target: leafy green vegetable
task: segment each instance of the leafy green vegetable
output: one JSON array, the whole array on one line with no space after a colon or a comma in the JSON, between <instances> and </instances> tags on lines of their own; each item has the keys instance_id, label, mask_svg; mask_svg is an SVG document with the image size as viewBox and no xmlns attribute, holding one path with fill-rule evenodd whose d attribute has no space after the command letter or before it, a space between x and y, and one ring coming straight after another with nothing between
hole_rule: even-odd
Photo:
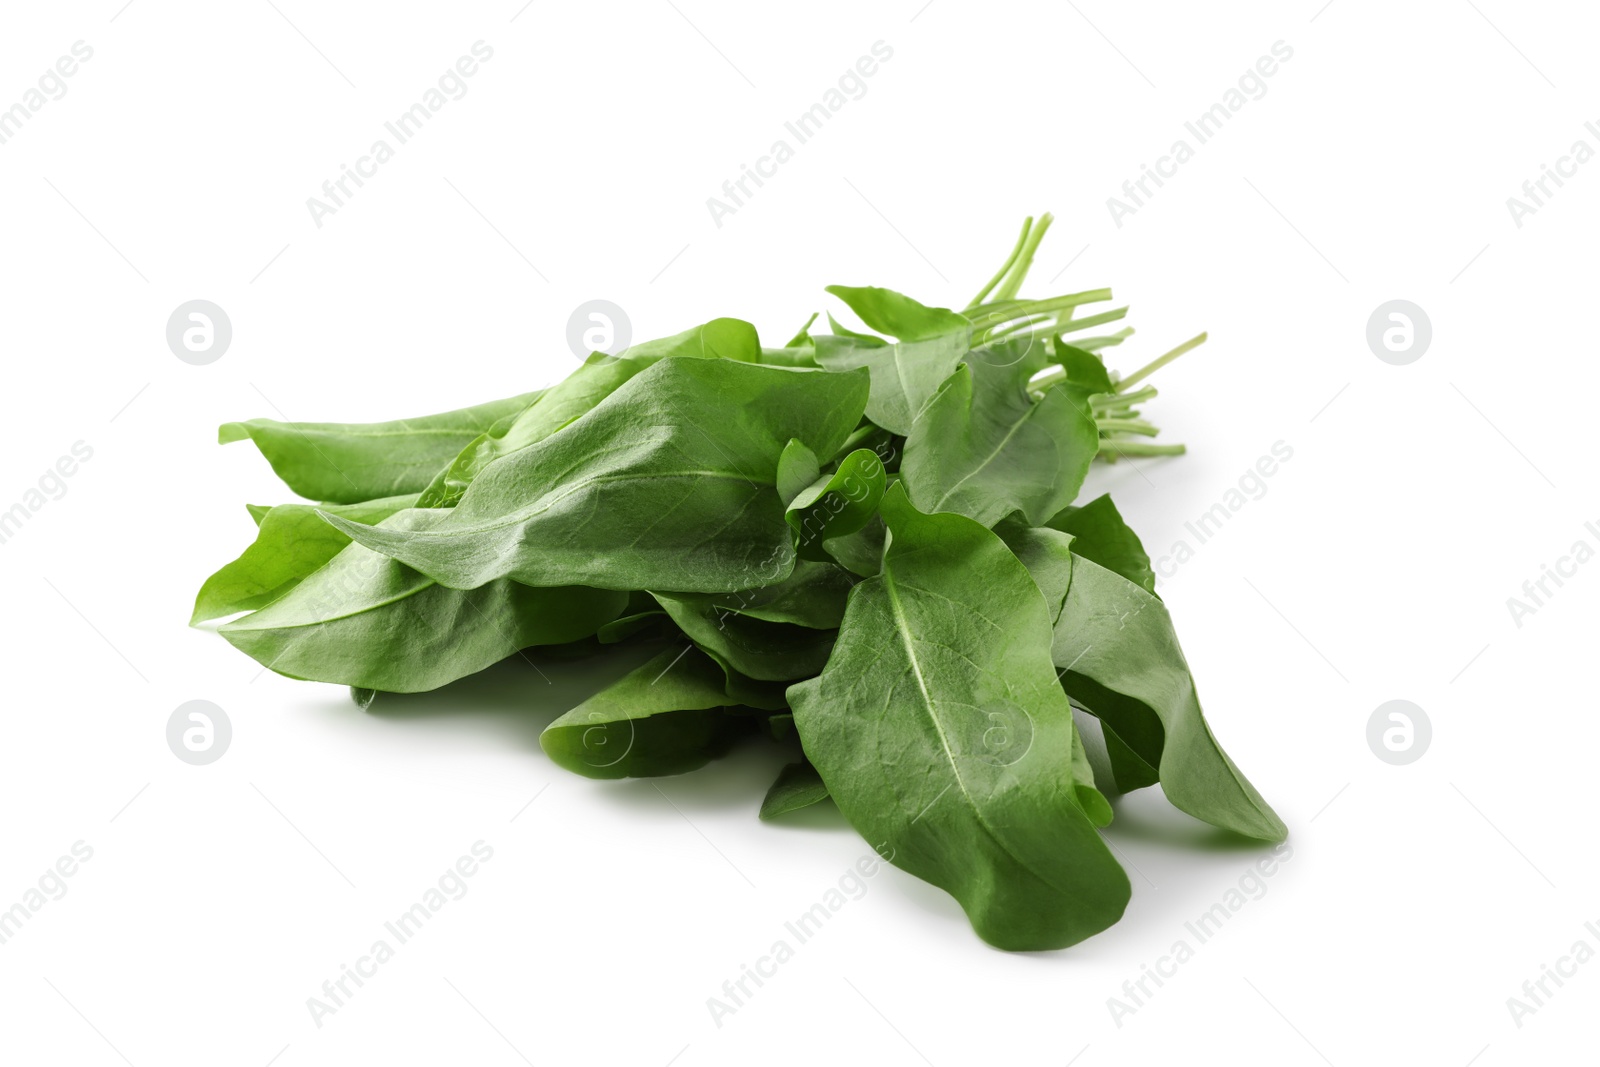
<instances>
[{"instance_id":1,"label":"leafy green vegetable","mask_svg":"<svg viewBox=\"0 0 1600 1067\"><path fill-rule=\"evenodd\" d=\"M1032 300L1018 294L1052 218L1027 219L1003 264L960 312L877 287L830 287L863 328L811 318L782 348L764 347L752 323L725 317L609 355L597 351L551 388L440 415L380 424L227 423L221 440L252 438L293 491L319 503L250 508L256 538L200 587L191 622L219 620L222 637L278 674L345 686L363 710L381 693L432 690L516 654L593 674L592 695L551 722L540 741L553 762L592 779L666 775L696 770L747 737L784 746L791 756L760 807L765 820L832 798L843 815L890 862L951 892L984 940L1008 949L1061 948L1096 933L1123 915L1131 886L1100 832L1115 815L1109 798L1159 782L1176 807L1228 831L1276 841L1286 828L1214 740L1144 549L1108 496L1075 504L1092 461L1181 454L1139 410L1158 394L1144 379L1205 340L1203 333L1124 375L1105 362L1133 332L1094 333L1125 316L1106 287Z\"/></svg>"},{"instance_id":2,"label":"leafy green vegetable","mask_svg":"<svg viewBox=\"0 0 1600 1067\"><path fill-rule=\"evenodd\" d=\"M1099 447L1098 429L1080 393L1066 383L1055 387L1036 400L1026 386L1043 359L1030 357L1028 342L1013 342L970 353L930 402L907 439L901 473L912 501L925 512L959 512L989 527L1014 511L1021 511L1031 525L1041 524L1074 499Z\"/></svg>"},{"instance_id":3,"label":"leafy green vegetable","mask_svg":"<svg viewBox=\"0 0 1600 1067\"><path fill-rule=\"evenodd\" d=\"M996 532L1024 565L1044 598L1050 622L1055 625L1064 607L1072 576L1072 560L1075 543L1072 536L1050 528L1029 526L1013 522L1007 522L996 528Z\"/></svg>"},{"instance_id":4,"label":"leafy green vegetable","mask_svg":"<svg viewBox=\"0 0 1600 1067\"><path fill-rule=\"evenodd\" d=\"M834 654L819 677L790 687L789 697L804 748L842 812L866 839L889 848L893 862L955 895L983 939L1003 948L1065 947L1103 929L1121 917L1131 885L1096 830L1111 814L1094 786L1068 704L1050 661L1050 619L1033 580L1000 539L971 519L956 515L923 516L896 487L882 501L890 538L881 574L856 586Z\"/></svg>"},{"instance_id":5,"label":"leafy green vegetable","mask_svg":"<svg viewBox=\"0 0 1600 1067\"><path fill-rule=\"evenodd\" d=\"M871 390L865 413L878 426L900 435L909 434L914 420L969 348L970 325L965 317L946 309L926 307L907 297L886 289L831 286L828 291L842 298L869 326L899 339L894 345L866 335L850 333L816 338L816 361L824 368L839 372L865 367L871 376Z\"/></svg>"},{"instance_id":6,"label":"leafy green vegetable","mask_svg":"<svg viewBox=\"0 0 1600 1067\"><path fill-rule=\"evenodd\" d=\"M637 375L565 430L488 466L443 521L424 531L387 530L329 516L329 521L358 542L400 560L452 588L469 589L505 576L530 585L572 583L624 590L730 591L781 579L792 569L794 554L775 486L778 458L790 438L810 442L813 452L832 453L860 420L867 385L863 376L766 367L727 360L663 360Z\"/></svg>"},{"instance_id":7,"label":"leafy green vegetable","mask_svg":"<svg viewBox=\"0 0 1600 1067\"><path fill-rule=\"evenodd\" d=\"M828 561L825 541L855 533L863 528L875 515L886 486L886 471L874 450L862 448L848 454L831 475L819 475L815 481L792 498L784 517L797 535L796 552L803 560Z\"/></svg>"},{"instance_id":8,"label":"leafy green vegetable","mask_svg":"<svg viewBox=\"0 0 1600 1067\"><path fill-rule=\"evenodd\" d=\"M427 691L478 671L525 647L568 642L590 635L625 609L625 593L566 586L534 589L505 579L466 591L446 588L399 562L358 545L348 545L329 562L265 607L219 628L225 639L263 665L288 677L394 692ZM396 513L378 528L400 532L425 530L450 513L415 509Z\"/></svg>"},{"instance_id":9,"label":"leafy green vegetable","mask_svg":"<svg viewBox=\"0 0 1600 1067\"><path fill-rule=\"evenodd\" d=\"M827 287L828 292L840 298L870 329L905 342L925 341L968 330L970 324L968 318L947 309L925 306L910 298L891 290L875 287L852 287L835 285Z\"/></svg>"},{"instance_id":10,"label":"leafy green vegetable","mask_svg":"<svg viewBox=\"0 0 1600 1067\"><path fill-rule=\"evenodd\" d=\"M706 594L654 594L674 622L698 645L749 678L768 681L790 681L815 675L826 661L834 640L834 632L755 618L718 607L718 597Z\"/></svg>"},{"instance_id":11,"label":"leafy green vegetable","mask_svg":"<svg viewBox=\"0 0 1600 1067\"><path fill-rule=\"evenodd\" d=\"M493 461L543 440L592 409L634 375L667 357L724 358L754 363L760 355L759 339L752 324L735 319L717 319L671 337L632 346L616 357L599 352L591 353L582 366L566 379L547 390L523 410L497 422L467 446L423 491L418 507L455 507L474 478Z\"/></svg>"},{"instance_id":12,"label":"leafy green vegetable","mask_svg":"<svg viewBox=\"0 0 1600 1067\"><path fill-rule=\"evenodd\" d=\"M297 494L311 500L348 504L424 491L436 472L470 442L505 417L526 409L541 396L537 392L430 416L367 424L287 423L264 418L223 424L219 429L219 443L225 444L249 438L254 441L277 475Z\"/></svg>"},{"instance_id":13,"label":"leafy green vegetable","mask_svg":"<svg viewBox=\"0 0 1600 1067\"><path fill-rule=\"evenodd\" d=\"M828 798L828 791L819 774L808 761L803 760L785 766L767 793L760 808L759 817L765 821L819 803Z\"/></svg>"},{"instance_id":14,"label":"leafy green vegetable","mask_svg":"<svg viewBox=\"0 0 1600 1067\"><path fill-rule=\"evenodd\" d=\"M337 555L351 540L327 524L313 505L287 504L267 509L258 520L257 538L239 558L221 568L204 583L196 598L191 625L261 607L278 598ZM356 521L376 523L415 504L415 494L346 505L325 505L322 510Z\"/></svg>"},{"instance_id":15,"label":"leafy green vegetable","mask_svg":"<svg viewBox=\"0 0 1600 1067\"><path fill-rule=\"evenodd\" d=\"M1155 596L1155 577L1150 560L1136 534L1126 523L1107 493L1082 506L1065 508L1046 523L1048 527L1072 535L1072 551L1133 582Z\"/></svg>"},{"instance_id":16,"label":"leafy green vegetable","mask_svg":"<svg viewBox=\"0 0 1600 1067\"><path fill-rule=\"evenodd\" d=\"M541 733L540 746L558 765L586 777L602 779L671 775L693 770L725 753L736 737L747 729L746 721L724 713L730 703L722 670L713 662L697 652L667 649L555 720Z\"/></svg>"},{"instance_id":17,"label":"leafy green vegetable","mask_svg":"<svg viewBox=\"0 0 1600 1067\"><path fill-rule=\"evenodd\" d=\"M1194 685L1164 604L1135 583L1082 557L1075 557L1067 600L1053 631L1052 657L1063 671L1066 690L1119 736L1147 764L1158 768L1164 792L1175 806L1208 823L1262 840L1277 841L1287 836L1286 826L1218 745L1202 715Z\"/></svg>"},{"instance_id":18,"label":"leafy green vegetable","mask_svg":"<svg viewBox=\"0 0 1600 1067\"><path fill-rule=\"evenodd\" d=\"M776 483L780 501L787 505L821 475L821 468L816 455L802 441L791 439L780 454Z\"/></svg>"}]
</instances>

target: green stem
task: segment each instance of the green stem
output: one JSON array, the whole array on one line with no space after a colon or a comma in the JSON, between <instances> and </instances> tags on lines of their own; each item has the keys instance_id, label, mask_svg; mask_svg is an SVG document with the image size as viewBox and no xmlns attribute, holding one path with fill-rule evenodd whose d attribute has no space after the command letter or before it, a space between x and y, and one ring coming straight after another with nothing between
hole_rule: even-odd
<instances>
[{"instance_id":1,"label":"green stem","mask_svg":"<svg viewBox=\"0 0 1600 1067\"><path fill-rule=\"evenodd\" d=\"M1158 444L1142 441L1111 438L1106 438L1101 441L1102 453L1108 448L1123 456L1163 456L1180 455L1186 453L1186 447L1182 444Z\"/></svg>"},{"instance_id":2,"label":"green stem","mask_svg":"<svg viewBox=\"0 0 1600 1067\"><path fill-rule=\"evenodd\" d=\"M1153 399L1159 395L1158 391L1152 386L1146 386L1125 394L1096 395L1091 401L1097 408L1120 408L1131 407L1140 403Z\"/></svg>"},{"instance_id":3,"label":"green stem","mask_svg":"<svg viewBox=\"0 0 1600 1067\"><path fill-rule=\"evenodd\" d=\"M1008 300L1015 296L1032 264L1033 257L1037 248L1053 221L1053 216L1047 212L1040 216L1032 231L1028 235L1020 254L1013 263L1007 276L996 292L997 299Z\"/></svg>"},{"instance_id":4,"label":"green stem","mask_svg":"<svg viewBox=\"0 0 1600 1067\"><path fill-rule=\"evenodd\" d=\"M1056 311L1081 305L1105 301L1112 299L1112 290L1105 288L1066 295L1043 300L997 303L992 310L986 310L975 316L968 316L975 328L987 328L1016 318Z\"/></svg>"},{"instance_id":5,"label":"green stem","mask_svg":"<svg viewBox=\"0 0 1600 1067\"><path fill-rule=\"evenodd\" d=\"M1116 386L1120 393L1206 341L1208 334L1203 332L1154 360L1120 381Z\"/></svg>"},{"instance_id":6,"label":"green stem","mask_svg":"<svg viewBox=\"0 0 1600 1067\"><path fill-rule=\"evenodd\" d=\"M983 332L979 340L985 342L991 342L1007 338L1023 332L1031 332L1033 327L1054 323L1054 317L1047 312L1017 320L1008 320Z\"/></svg>"},{"instance_id":7,"label":"green stem","mask_svg":"<svg viewBox=\"0 0 1600 1067\"><path fill-rule=\"evenodd\" d=\"M1059 323L1055 332L1060 333L1075 332L1105 323L1119 320L1125 317L1129 310L1128 305L1081 319L1071 319Z\"/></svg>"},{"instance_id":8,"label":"green stem","mask_svg":"<svg viewBox=\"0 0 1600 1067\"><path fill-rule=\"evenodd\" d=\"M1059 382L1066 380L1066 374L1065 369L1059 366L1031 380L1028 384L1029 389L1037 393L1041 393Z\"/></svg>"},{"instance_id":9,"label":"green stem","mask_svg":"<svg viewBox=\"0 0 1600 1067\"><path fill-rule=\"evenodd\" d=\"M1120 344L1136 332L1132 327L1127 327L1114 334L1091 338L1079 339L1074 345L1086 351L1097 352L1104 348Z\"/></svg>"},{"instance_id":10,"label":"green stem","mask_svg":"<svg viewBox=\"0 0 1600 1067\"><path fill-rule=\"evenodd\" d=\"M1033 216L1029 216L1025 220L1014 247L1002 266L990 280L968 304L966 310L971 311L979 307L987 296L1002 280L1010 270L1025 246L1034 222Z\"/></svg>"},{"instance_id":11,"label":"green stem","mask_svg":"<svg viewBox=\"0 0 1600 1067\"><path fill-rule=\"evenodd\" d=\"M1160 432L1157 427L1141 419L1131 419L1112 417L1101 418L1097 416L1095 420L1099 429L1103 433L1124 432L1149 437L1157 436Z\"/></svg>"}]
</instances>

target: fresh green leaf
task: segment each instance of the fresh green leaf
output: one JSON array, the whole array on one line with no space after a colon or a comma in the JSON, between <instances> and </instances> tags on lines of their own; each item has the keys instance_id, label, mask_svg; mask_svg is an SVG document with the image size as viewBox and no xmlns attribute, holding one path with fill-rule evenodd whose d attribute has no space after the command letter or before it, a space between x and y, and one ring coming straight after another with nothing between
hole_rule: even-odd
<instances>
[{"instance_id":1,"label":"fresh green leaf","mask_svg":"<svg viewBox=\"0 0 1600 1067\"><path fill-rule=\"evenodd\" d=\"M1091 394L1107 394L1116 391L1102 358L1085 349L1066 344L1057 336L1051 344L1055 360L1061 367L1064 373L1064 383L1084 390Z\"/></svg>"},{"instance_id":2,"label":"fresh green leaf","mask_svg":"<svg viewBox=\"0 0 1600 1067\"><path fill-rule=\"evenodd\" d=\"M996 527L995 531L1024 565L1044 597L1052 627L1056 622L1064 606L1071 580L1074 543L1072 536L1053 529L1029 526L1009 521Z\"/></svg>"},{"instance_id":3,"label":"fresh green leaf","mask_svg":"<svg viewBox=\"0 0 1600 1067\"><path fill-rule=\"evenodd\" d=\"M596 639L603 644L613 644L621 642L652 628L654 624L667 620L666 612L657 609L637 612L620 617L599 627L595 635Z\"/></svg>"},{"instance_id":4,"label":"fresh green leaf","mask_svg":"<svg viewBox=\"0 0 1600 1067\"><path fill-rule=\"evenodd\" d=\"M794 566L793 546L776 487L778 460L789 440L799 438L815 453L831 454L857 424L866 401L865 376L768 367L725 360L663 360L633 378L568 428L486 467L443 521L426 530L394 530L358 524L330 516L328 520L358 542L408 564L452 588L473 588L504 576L532 585L581 584L603 588L723 592L782 580Z\"/></svg>"},{"instance_id":5,"label":"fresh green leaf","mask_svg":"<svg viewBox=\"0 0 1600 1067\"><path fill-rule=\"evenodd\" d=\"M1163 791L1176 807L1207 823L1261 840L1281 841L1288 833L1282 821L1217 744L1202 714L1194 684L1164 603L1137 584L1085 558L1075 557L1067 600L1055 627L1052 656L1073 701L1097 716L1144 762L1158 769Z\"/></svg>"},{"instance_id":6,"label":"fresh green leaf","mask_svg":"<svg viewBox=\"0 0 1600 1067\"><path fill-rule=\"evenodd\" d=\"M848 454L831 475L819 475L812 484L792 499L785 514L786 521L796 531L796 552L803 560L824 561L829 559L823 544L830 539L852 534L862 529L875 515L886 486L886 474L882 462L873 450L864 448Z\"/></svg>"},{"instance_id":7,"label":"fresh green leaf","mask_svg":"<svg viewBox=\"0 0 1600 1067\"><path fill-rule=\"evenodd\" d=\"M671 337L641 343L625 350L617 358L634 361L647 366L663 358L684 356L697 358L724 359L750 363L761 362L762 350L757 330L750 322L725 317L712 320Z\"/></svg>"},{"instance_id":8,"label":"fresh green leaf","mask_svg":"<svg viewBox=\"0 0 1600 1067\"><path fill-rule=\"evenodd\" d=\"M843 618L849 593L856 583L854 577L837 566L802 560L787 578L772 584L715 596L713 600L718 610L774 623L787 623L815 629L837 629Z\"/></svg>"},{"instance_id":9,"label":"fresh green leaf","mask_svg":"<svg viewBox=\"0 0 1600 1067\"><path fill-rule=\"evenodd\" d=\"M578 587L531 588L503 579L466 592L445 588L403 564L354 543L344 548L332 560L264 608L222 626L219 632L233 645L273 671L288 677L394 692L423 692L476 672L526 647L570 642L590 635L626 608L626 594ZM449 511L415 509L396 513L377 528L392 531L425 529L450 515Z\"/></svg>"},{"instance_id":10,"label":"fresh green leaf","mask_svg":"<svg viewBox=\"0 0 1600 1067\"><path fill-rule=\"evenodd\" d=\"M945 308L926 306L896 291L875 287L854 287L834 285L826 287L826 291L840 298L870 329L902 341L922 341L967 330L971 324L965 316Z\"/></svg>"},{"instance_id":11,"label":"fresh green leaf","mask_svg":"<svg viewBox=\"0 0 1600 1067\"><path fill-rule=\"evenodd\" d=\"M759 339L753 326L741 320L725 318L711 321L674 336L634 345L615 358L602 352L591 353L579 370L545 392L524 411L502 420L467 445L423 491L418 507L455 507L475 477L493 461L544 440L588 412L636 374L664 358L723 358L755 363L760 355Z\"/></svg>"},{"instance_id":12,"label":"fresh green leaf","mask_svg":"<svg viewBox=\"0 0 1600 1067\"><path fill-rule=\"evenodd\" d=\"M865 367L871 377L871 389L865 412L874 424L903 436L910 432L914 419L968 350L966 335L955 333L923 341L894 344L869 343L846 337L824 335L817 338L816 360L820 367L840 373Z\"/></svg>"},{"instance_id":13,"label":"fresh green leaf","mask_svg":"<svg viewBox=\"0 0 1600 1067\"><path fill-rule=\"evenodd\" d=\"M835 335L816 337L816 360L820 366L837 372L865 367L871 376L871 390L865 413L875 424L902 436L909 433L915 418L969 349L970 324L963 316L944 308L929 308L890 290L833 286L827 290L841 297L869 326L899 339L893 346L877 338L845 330L834 323Z\"/></svg>"},{"instance_id":14,"label":"fresh green leaf","mask_svg":"<svg viewBox=\"0 0 1600 1067\"><path fill-rule=\"evenodd\" d=\"M322 520L315 505L288 504L266 509L259 521L255 540L239 557L209 577L198 592L190 621L192 625L243 611L254 610L275 600L334 557L350 542L350 538ZM324 505L322 510L356 521L376 523L415 504L415 494L349 505Z\"/></svg>"},{"instance_id":15,"label":"fresh green leaf","mask_svg":"<svg viewBox=\"0 0 1600 1067\"><path fill-rule=\"evenodd\" d=\"M526 409L540 397L537 392L434 415L367 424L289 423L260 419L223 424L219 429L219 443L225 444L249 438L254 441L277 475L297 494L310 500L348 504L424 491L433 476L474 439L506 416Z\"/></svg>"},{"instance_id":16,"label":"fresh green leaf","mask_svg":"<svg viewBox=\"0 0 1600 1067\"><path fill-rule=\"evenodd\" d=\"M868 347L882 347L888 344L884 339L873 334L853 330L840 324L829 311L826 316L830 327L831 334L836 337L846 338L861 342ZM815 344L816 338L812 338Z\"/></svg>"},{"instance_id":17,"label":"fresh green leaf","mask_svg":"<svg viewBox=\"0 0 1600 1067\"><path fill-rule=\"evenodd\" d=\"M1072 551L1116 573L1140 586L1148 593L1155 594L1155 577L1150 560L1137 535L1126 523L1107 493L1082 506L1065 508L1049 520L1045 525L1073 536Z\"/></svg>"},{"instance_id":18,"label":"fresh green leaf","mask_svg":"<svg viewBox=\"0 0 1600 1067\"><path fill-rule=\"evenodd\" d=\"M768 820L818 803L829 798L828 789L815 769L808 761L802 760L784 767L764 798L759 813L761 819Z\"/></svg>"},{"instance_id":19,"label":"fresh green leaf","mask_svg":"<svg viewBox=\"0 0 1600 1067\"><path fill-rule=\"evenodd\" d=\"M879 573L887 535L885 526L879 516L874 516L861 530L852 534L836 537L824 543L824 548L831 560L850 573L859 577L871 577Z\"/></svg>"},{"instance_id":20,"label":"fresh green leaf","mask_svg":"<svg viewBox=\"0 0 1600 1067\"><path fill-rule=\"evenodd\" d=\"M881 509L891 535L880 575L856 586L834 653L820 677L791 686L789 696L804 747L845 817L891 862L949 891L962 905L980 936L1003 949L1063 948L1105 928L1120 917L1130 895L1129 882L1096 830L1110 810L1092 783L1092 774L1050 658L1050 623L1043 598L1025 568L997 536L962 515L921 515L898 488L890 488Z\"/></svg>"},{"instance_id":21,"label":"fresh green leaf","mask_svg":"<svg viewBox=\"0 0 1600 1067\"><path fill-rule=\"evenodd\" d=\"M1013 511L1021 511L1031 525L1039 525L1073 500L1099 447L1098 429L1081 392L1059 385L1036 401L1026 387L1033 363L1026 343L1004 343L972 353L951 375L918 418L907 439L901 474L912 502L924 512L956 512L990 527Z\"/></svg>"},{"instance_id":22,"label":"fresh green leaf","mask_svg":"<svg viewBox=\"0 0 1600 1067\"><path fill-rule=\"evenodd\" d=\"M724 691L724 674L714 662L694 651L666 650L553 721L540 736L541 747L559 766L589 778L610 779L672 775L691 771L722 755L749 724L721 710L731 702Z\"/></svg>"},{"instance_id":23,"label":"fresh green leaf","mask_svg":"<svg viewBox=\"0 0 1600 1067\"><path fill-rule=\"evenodd\" d=\"M815 675L822 668L833 645L835 631L767 621L718 606L725 597L709 594L671 594L656 592L655 597L677 625L701 648L713 653L733 669L750 678L763 681L791 681Z\"/></svg>"},{"instance_id":24,"label":"fresh green leaf","mask_svg":"<svg viewBox=\"0 0 1600 1067\"><path fill-rule=\"evenodd\" d=\"M779 498L786 506L821 475L821 470L817 457L804 443L796 439L791 439L780 455L776 482Z\"/></svg>"},{"instance_id":25,"label":"fresh green leaf","mask_svg":"<svg viewBox=\"0 0 1600 1067\"><path fill-rule=\"evenodd\" d=\"M806 322L786 344L786 349L812 348L812 339L809 333L810 328L819 316L818 312L813 312Z\"/></svg>"}]
</instances>

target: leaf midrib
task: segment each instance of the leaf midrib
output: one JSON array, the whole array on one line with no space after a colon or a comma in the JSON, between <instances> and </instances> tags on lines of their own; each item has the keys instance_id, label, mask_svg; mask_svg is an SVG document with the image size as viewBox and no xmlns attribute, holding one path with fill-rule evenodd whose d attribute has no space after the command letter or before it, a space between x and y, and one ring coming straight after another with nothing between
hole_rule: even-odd
<instances>
[{"instance_id":1,"label":"leaf midrib","mask_svg":"<svg viewBox=\"0 0 1600 1067\"><path fill-rule=\"evenodd\" d=\"M885 587L896 629L921 691L928 718L934 728L954 777L973 817L985 834L1006 855L1050 889L1062 895L1068 895L1067 891L1016 854L988 821L967 787L933 704L920 661L912 645L910 627L905 615L891 567L886 560L882 572Z\"/></svg>"},{"instance_id":2,"label":"leaf midrib","mask_svg":"<svg viewBox=\"0 0 1600 1067\"><path fill-rule=\"evenodd\" d=\"M971 470L957 481L942 495L935 507L940 509L965 483L990 466L1020 430L1022 426L1033 418L1038 405L1033 405L1018 419L1014 421L1011 428L993 450Z\"/></svg>"}]
</instances>

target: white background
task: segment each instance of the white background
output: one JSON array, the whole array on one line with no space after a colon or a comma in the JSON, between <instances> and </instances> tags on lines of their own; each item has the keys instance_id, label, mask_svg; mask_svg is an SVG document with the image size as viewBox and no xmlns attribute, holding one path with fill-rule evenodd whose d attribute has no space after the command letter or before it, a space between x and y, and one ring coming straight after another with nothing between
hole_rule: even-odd
<instances>
[{"instance_id":1,"label":"white background","mask_svg":"<svg viewBox=\"0 0 1600 1067\"><path fill-rule=\"evenodd\" d=\"M77 440L94 455L0 552L7 594L1 908L13 904L80 839L94 855L0 952L0 1059L70 1064L606 1063L982 1063L1494 1064L1589 1061L1600 964L1586 965L1518 1028L1505 1002L1600 920L1592 829L1596 726L1593 647L1600 564L1587 566L1518 627L1505 604L1600 519L1593 475L1595 231L1600 164L1585 167L1519 229L1505 202L1600 119L1591 10L1494 1L1179 4L871 3L365 4L103 0L6 6L0 38L0 106L12 105L79 39L94 56L0 151L0 335L6 367L0 510L20 500ZM567 374L566 319L584 299L615 300L644 340L723 314L747 318L780 344L838 283L883 285L959 307L999 263L1026 213L1058 215L1025 294L1115 286L1140 333L1112 358L1124 372L1204 327L1212 342L1161 373L1149 415L1191 454L1097 473L1158 557L1279 440L1294 458L1163 586L1219 738L1292 827L1293 859L1120 1027L1107 1006L1266 852L1222 848L1150 790L1121 805L1109 836L1129 862L1135 896L1119 926L1059 954L1005 955L980 943L951 898L895 870L882 874L721 1028L705 1005L869 850L830 809L769 826L754 814L781 757L751 750L685 779L600 784L563 774L537 748L538 730L580 696L570 673L499 669L482 681L358 711L340 689L281 680L186 622L195 588L252 536L244 505L288 499L249 445L215 446L215 425L248 416L351 421L423 414L523 391ZM480 39L495 50L467 88L320 229L305 204ZM319 1028L305 1005L479 839L495 850L468 888ZM881 39L894 58L720 229L704 203ZM1294 57L1147 205L1116 227L1105 205L1281 39ZM166 317L195 297L227 309L235 340L216 364L190 367L166 348ZM167 717L191 698L225 707L235 736L219 763L192 768L166 749ZM1409 367L1380 363L1364 340L1372 309L1400 297L1432 317L1432 347ZM1432 748L1409 767L1380 763L1364 737L1374 707L1402 697L1431 716Z\"/></svg>"}]
</instances>

